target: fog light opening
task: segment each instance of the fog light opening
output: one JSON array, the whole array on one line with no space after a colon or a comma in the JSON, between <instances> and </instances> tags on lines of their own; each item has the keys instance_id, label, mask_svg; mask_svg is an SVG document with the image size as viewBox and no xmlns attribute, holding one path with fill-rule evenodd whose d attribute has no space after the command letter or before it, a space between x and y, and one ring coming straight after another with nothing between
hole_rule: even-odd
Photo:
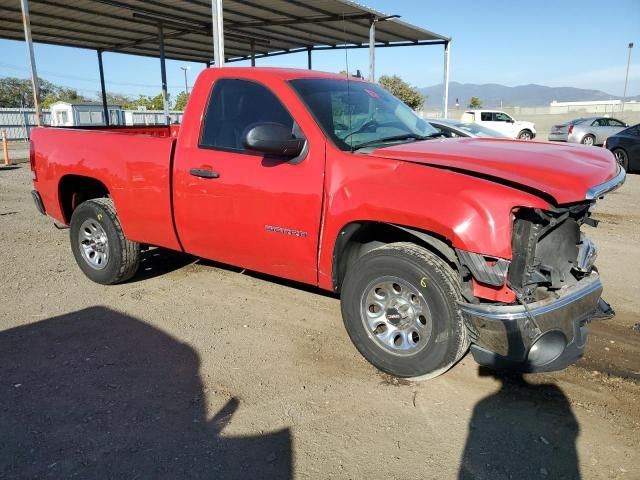
<instances>
[{"instance_id":1,"label":"fog light opening","mask_svg":"<svg viewBox=\"0 0 640 480\"><path fill-rule=\"evenodd\" d=\"M528 353L528 360L531 365L536 366L542 366L550 363L557 359L563 352L566 346L566 340L564 335L558 331L552 331L544 334L533 344Z\"/></svg>"}]
</instances>

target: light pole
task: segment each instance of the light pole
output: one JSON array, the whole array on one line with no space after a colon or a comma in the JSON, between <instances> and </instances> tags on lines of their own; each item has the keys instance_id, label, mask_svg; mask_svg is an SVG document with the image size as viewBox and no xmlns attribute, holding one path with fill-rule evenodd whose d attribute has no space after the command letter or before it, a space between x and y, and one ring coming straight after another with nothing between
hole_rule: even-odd
<instances>
[{"instance_id":1,"label":"light pole","mask_svg":"<svg viewBox=\"0 0 640 480\"><path fill-rule=\"evenodd\" d=\"M627 63L625 80L623 96L622 103L622 111L624 111L624 106L626 99L627 92L628 78L630 64L631 52L634 45L631 41L628 45L628 59Z\"/></svg>"},{"instance_id":2,"label":"light pole","mask_svg":"<svg viewBox=\"0 0 640 480\"><path fill-rule=\"evenodd\" d=\"M183 71L184 72L185 86L185 92L188 96L189 93L188 88L187 75L187 71L190 70L191 66L189 65L185 66L187 67L180 67Z\"/></svg>"}]
</instances>

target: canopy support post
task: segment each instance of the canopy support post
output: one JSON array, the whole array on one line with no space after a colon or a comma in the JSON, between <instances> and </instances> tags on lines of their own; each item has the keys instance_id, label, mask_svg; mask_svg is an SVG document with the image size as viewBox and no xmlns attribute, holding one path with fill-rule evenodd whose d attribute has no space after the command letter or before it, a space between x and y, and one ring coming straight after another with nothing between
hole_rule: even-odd
<instances>
[{"instance_id":1,"label":"canopy support post","mask_svg":"<svg viewBox=\"0 0 640 480\"><path fill-rule=\"evenodd\" d=\"M256 40L252 39L250 41L251 60L251 66L254 67L255 67L255 41Z\"/></svg>"},{"instance_id":2,"label":"canopy support post","mask_svg":"<svg viewBox=\"0 0 640 480\"><path fill-rule=\"evenodd\" d=\"M163 26L162 22L158 22L158 27L159 39L160 59L161 75L162 89L163 107L165 120L165 124L170 124L169 110L168 99L167 84L166 75L165 56L164 43L164 35Z\"/></svg>"},{"instance_id":3,"label":"canopy support post","mask_svg":"<svg viewBox=\"0 0 640 480\"><path fill-rule=\"evenodd\" d=\"M27 52L30 68L34 105L36 113L36 125L41 127L42 121L42 114L40 104L40 96L39 81L36 66L31 31L28 0L21 0L21 4L25 41L27 48Z\"/></svg>"},{"instance_id":4,"label":"canopy support post","mask_svg":"<svg viewBox=\"0 0 640 480\"><path fill-rule=\"evenodd\" d=\"M375 82L375 44L376 40L375 31L376 18L372 18L370 21L369 36L369 74L368 78L369 82Z\"/></svg>"},{"instance_id":5,"label":"canopy support post","mask_svg":"<svg viewBox=\"0 0 640 480\"><path fill-rule=\"evenodd\" d=\"M224 67L224 41L223 18L223 13L222 0L211 0L212 22L212 31L214 51L214 61L215 67Z\"/></svg>"},{"instance_id":6,"label":"canopy support post","mask_svg":"<svg viewBox=\"0 0 640 480\"><path fill-rule=\"evenodd\" d=\"M311 70L312 70L312 47L307 47L307 57L308 69Z\"/></svg>"},{"instance_id":7,"label":"canopy support post","mask_svg":"<svg viewBox=\"0 0 640 480\"><path fill-rule=\"evenodd\" d=\"M99 70L101 89L101 97L102 101L103 113L106 127L110 126L110 120L108 108L106 92L103 66L102 55L102 50L98 48L97 53Z\"/></svg>"},{"instance_id":8,"label":"canopy support post","mask_svg":"<svg viewBox=\"0 0 640 480\"><path fill-rule=\"evenodd\" d=\"M450 53L450 39L444 45L444 70L443 89L442 112L443 118L447 118L448 114L448 108L449 86L449 75Z\"/></svg>"}]
</instances>

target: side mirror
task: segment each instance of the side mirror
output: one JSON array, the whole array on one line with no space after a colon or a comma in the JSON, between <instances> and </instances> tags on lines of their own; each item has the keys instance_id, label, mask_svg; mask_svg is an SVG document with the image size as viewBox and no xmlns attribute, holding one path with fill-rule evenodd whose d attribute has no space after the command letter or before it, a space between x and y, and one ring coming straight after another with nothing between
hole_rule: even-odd
<instances>
[{"instance_id":1,"label":"side mirror","mask_svg":"<svg viewBox=\"0 0 640 480\"><path fill-rule=\"evenodd\" d=\"M267 122L254 124L246 130L243 136L243 144L247 149L269 155L273 155L293 158L301 154L306 140L294 137L290 129L279 123Z\"/></svg>"}]
</instances>

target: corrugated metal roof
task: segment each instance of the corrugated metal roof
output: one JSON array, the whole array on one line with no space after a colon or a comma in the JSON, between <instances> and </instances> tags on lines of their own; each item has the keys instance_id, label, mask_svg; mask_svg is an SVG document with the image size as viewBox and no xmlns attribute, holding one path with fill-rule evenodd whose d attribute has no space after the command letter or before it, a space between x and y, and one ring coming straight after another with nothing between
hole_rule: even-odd
<instances>
[{"instance_id":1,"label":"corrugated metal roof","mask_svg":"<svg viewBox=\"0 0 640 480\"><path fill-rule=\"evenodd\" d=\"M212 62L213 52L211 29L211 0L182 0L178 2L170 0L29 0L30 16L33 40L36 42L158 57L159 53L158 21L163 23L166 57L178 60ZM304 49L328 49L346 46L353 48L368 46L369 22L373 19L384 19L386 15L353 2L344 0L224 0L224 12L225 56L227 61L242 60L250 57L253 42L256 57L276 55ZM409 45L427 43L444 43L449 38L406 23L394 17L376 23L376 41L379 46ZM0 38L24 40L21 10L19 0L0 4Z\"/></svg>"}]
</instances>

